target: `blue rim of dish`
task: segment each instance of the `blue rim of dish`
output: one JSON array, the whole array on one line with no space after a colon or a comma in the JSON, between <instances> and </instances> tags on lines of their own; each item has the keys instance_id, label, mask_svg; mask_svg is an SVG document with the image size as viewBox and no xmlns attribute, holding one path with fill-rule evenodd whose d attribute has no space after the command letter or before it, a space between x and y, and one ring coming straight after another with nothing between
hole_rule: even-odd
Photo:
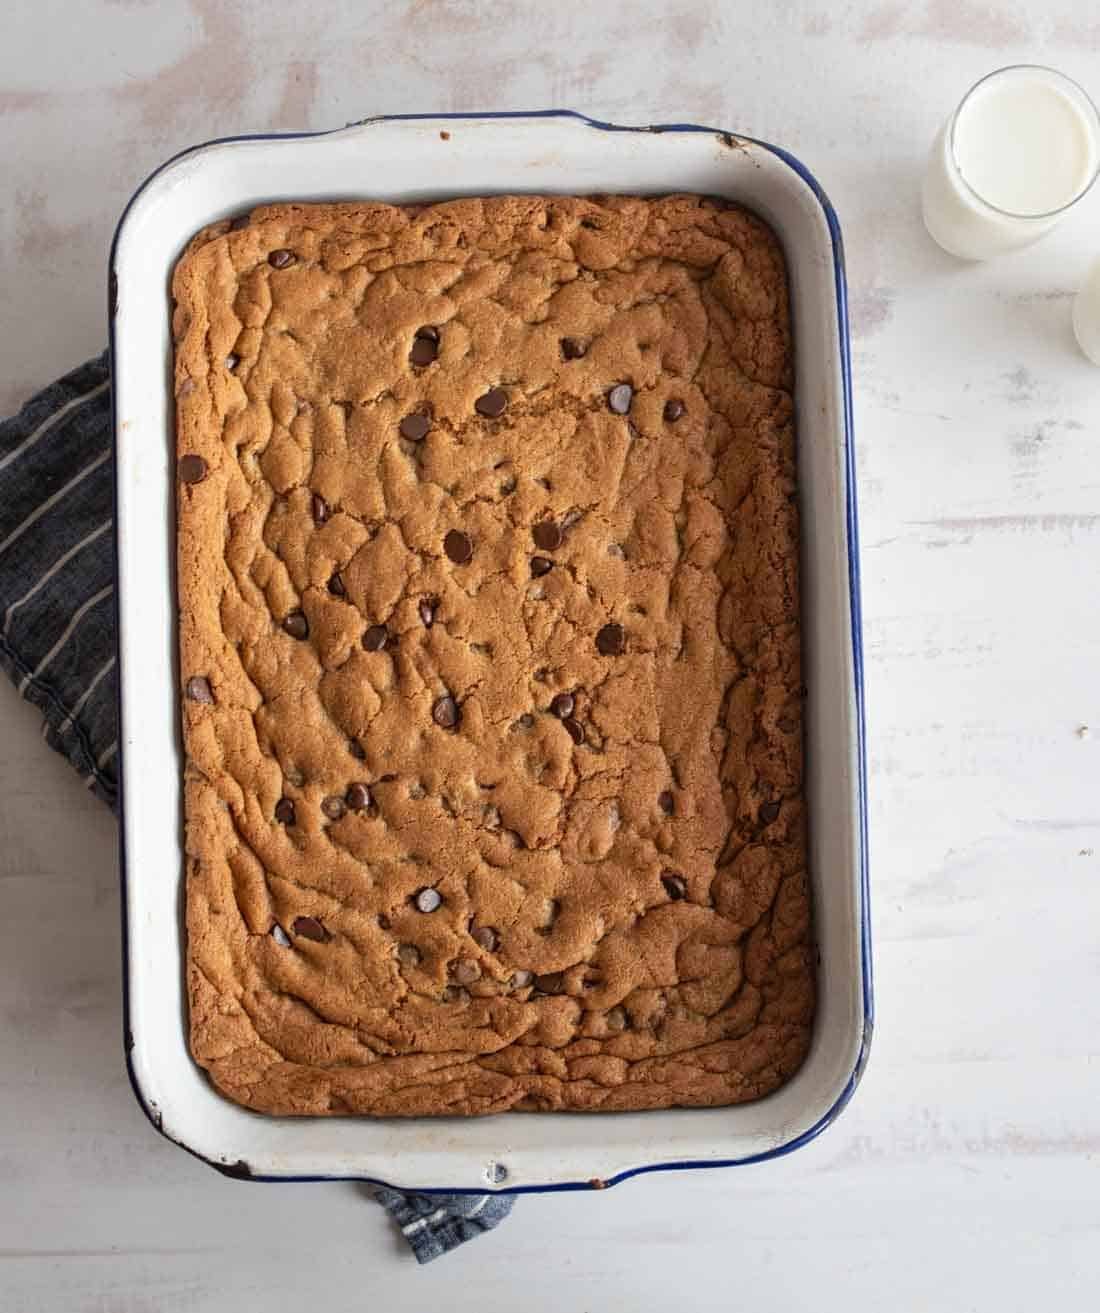
<instances>
[{"instance_id":1,"label":"blue rim of dish","mask_svg":"<svg viewBox=\"0 0 1100 1313\"><path fill-rule=\"evenodd\" d=\"M648 1173L751 1165L788 1155L816 1138L839 1116L854 1094L867 1064L874 1024L869 875L866 740L858 520L846 275L842 236L836 212L816 177L797 157L774 144L742 134L688 122L635 126L610 123L570 109L550 109L531 111L444 112L378 115L351 122L340 128L313 132L244 134L218 138L188 148L167 159L142 181L122 212L111 243L108 266L109 354L113 395L115 390L115 255L123 225L132 207L151 182L176 161L211 146L253 141L318 138L359 126L402 121L451 121L565 118L601 131L631 133L708 133L730 143L746 142L772 153L808 184L825 215L833 250L843 405L846 533L857 747L861 969L863 1030L854 1068L835 1102L813 1125L789 1141L768 1150L738 1158L661 1162L626 1169L609 1178L489 1189L483 1187L391 1187L420 1194L521 1194L603 1189ZM118 644L119 789L118 796L120 855L124 1048L128 1078L136 1099L151 1124L164 1137L223 1174L237 1179L280 1183L350 1180L388 1186L380 1178L338 1175L275 1176L253 1173L246 1162L226 1163L205 1156L164 1129L160 1113L149 1106L133 1067L128 961L127 861L124 816L126 790L121 668L123 652ZM118 491L116 444L112 444L114 516L116 640L121 638ZM117 419L112 399L112 427Z\"/></svg>"}]
</instances>

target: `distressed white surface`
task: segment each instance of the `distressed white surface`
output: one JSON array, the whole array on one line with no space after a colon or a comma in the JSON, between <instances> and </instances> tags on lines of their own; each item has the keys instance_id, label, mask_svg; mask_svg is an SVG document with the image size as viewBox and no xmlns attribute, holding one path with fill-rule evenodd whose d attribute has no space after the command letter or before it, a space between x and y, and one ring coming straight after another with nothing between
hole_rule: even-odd
<instances>
[{"instance_id":1,"label":"distressed white surface","mask_svg":"<svg viewBox=\"0 0 1100 1313\"><path fill-rule=\"evenodd\" d=\"M960 266L930 245L920 229L915 193L924 150L949 107L983 71L1021 58L1053 63L1100 95L1100 15L1090 0L989 5L973 0L845 5L398 3L144 3L140 0L9 2L0 55L0 408L102 346L105 250L118 212L143 174L175 149L222 132L328 126L379 111L570 106L625 121L703 120L784 143L819 173L844 223L852 292L864 551L878 1025L869 1071L854 1104L826 1137L782 1162L734 1172L648 1177L600 1194L526 1198L498 1232L420 1272L356 1185L259 1186L224 1180L156 1136L129 1095L121 1058L115 827L39 739L35 714L0 688L0 1299L4 1312L176 1313L424 1307L562 1310L661 1308L1031 1310L1093 1308L1100 1279L1100 663L1095 581L1100 535L1100 373L1074 351L1069 296L1100 246L1100 191L1041 245L982 267Z\"/></svg>"}]
</instances>

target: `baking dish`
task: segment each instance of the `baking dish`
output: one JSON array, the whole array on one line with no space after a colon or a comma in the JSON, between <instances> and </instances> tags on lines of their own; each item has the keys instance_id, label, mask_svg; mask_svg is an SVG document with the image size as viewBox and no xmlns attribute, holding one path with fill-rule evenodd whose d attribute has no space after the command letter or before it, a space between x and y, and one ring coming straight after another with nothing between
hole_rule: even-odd
<instances>
[{"instance_id":1,"label":"baking dish","mask_svg":"<svg viewBox=\"0 0 1100 1313\"><path fill-rule=\"evenodd\" d=\"M116 442L123 902L128 1065L136 1094L151 1119L168 1137L230 1174L265 1179L367 1178L419 1189L565 1189L607 1185L644 1170L756 1162L804 1144L832 1120L851 1096L866 1060L872 1023L866 841L866 804L856 514L843 257L837 219L818 184L796 159L768 144L687 124L629 130L559 110L526 115L424 116L370 119L330 133L226 139L198 147L169 161L141 186L122 216L110 256L111 323ZM741 1107L616 1114L507 1114L477 1119L273 1118L252 1113L220 1097L187 1053L183 966L181 774L175 649L173 456L168 285L173 264L191 235L204 224L266 200L374 197L398 202L513 191L577 194L699 192L732 198L759 212L779 233L789 264L794 331L803 546L802 561L810 861L820 957L818 1014L810 1054L796 1077L769 1098Z\"/></svg>"}]
</instances>

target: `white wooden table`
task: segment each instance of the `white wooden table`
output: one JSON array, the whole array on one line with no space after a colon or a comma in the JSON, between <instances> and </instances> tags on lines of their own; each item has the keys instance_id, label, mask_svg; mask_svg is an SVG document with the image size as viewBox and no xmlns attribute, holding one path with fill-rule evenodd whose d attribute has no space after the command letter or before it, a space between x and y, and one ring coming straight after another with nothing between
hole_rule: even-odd
<instances>
[{"instance_id":1,"label":"white wooden table","mask_svg":"<svg viewBox=\"0 0 1100 1313\"><path fill-rule=\"evenodd\" d=\"M333 126L375 111L570 106L622 121L700 120L780 142L807 161L832 195L844 226L852 294L868 674L878 1031L867 1076L852 1106L826 1136L792 1157L755 1169L642 1178L601 1194L525 1198L503 1229L422 1271L355 1184L268 1186L227 1181L155 1135L128 1090L122 1057L115 826L40 739L36 717L5 684L0 691L0 1300L4 1313L205 1313L417 1308L550 1310L719 1309L1095 1309L1100 1276L1100 623L1095 589L1100 541L1100 374L1075 353L1069 326L1070 295L1100 246L1100 191L1039 247L982 267L956 265L924 238L915 201L921 159L942 116L981 73L1018 60L1051 62L1100 93L1100 16L1092 0L903 2L839 6L621 3L276 3L8 0L0 55L0 411L103 345L106 246L124 201L152 166L191 142L237 131Z\"/></svg>"}]
</instances>

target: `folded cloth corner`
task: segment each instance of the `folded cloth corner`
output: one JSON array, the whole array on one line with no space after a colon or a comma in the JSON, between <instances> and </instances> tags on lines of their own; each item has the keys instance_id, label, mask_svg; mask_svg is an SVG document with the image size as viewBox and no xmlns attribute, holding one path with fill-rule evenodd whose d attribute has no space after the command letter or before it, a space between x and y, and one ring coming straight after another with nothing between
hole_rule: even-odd
<instances>
[{"instance_id":1,"label":"folded cloth corner","mask_svg":"<svg viewBox=\"0 0 1100 1313\"><path fill-rule=\"evenodd\" d=\"M507 1194L431 1195L399 1191L380 1185L374 1191L375 1197L395 1221L420 1264L424 1264L495 1227L510 1214L516 1196Z\"/></svg>"}]
</instances>

